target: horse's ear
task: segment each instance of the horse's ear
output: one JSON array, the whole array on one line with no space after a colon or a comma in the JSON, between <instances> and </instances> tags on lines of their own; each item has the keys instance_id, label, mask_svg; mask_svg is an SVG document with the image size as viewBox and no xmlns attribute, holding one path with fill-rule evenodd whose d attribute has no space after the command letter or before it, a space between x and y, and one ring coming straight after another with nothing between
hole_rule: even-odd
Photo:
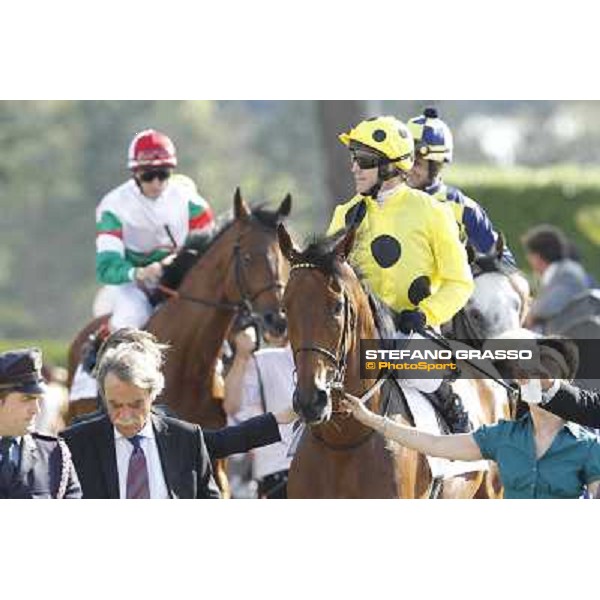
<instances>
[{"instance_id":1,"label":"horse's ear","mask_svg":"<svg viewBox=\"0 0 600 600\"><path fill-rule=\"evenodd\" d=\"M354 245L356 233L356 227L351 227L346 230L344 235L338 240L335 246L335 251L338 256L341 260L346 260L350 254Z\"/></svg>"},{"instance_id":2,"label":"horse's ear","mask_svg":"<svg viewBox=\"0 0 600 600\"><path fill-rule=\"evenodd\" d=\"M235 219L240 220L246 219L250 217L251 211L247 204L242 197L241 191L239 187L237 187L235 192L234 199L234 213Z\"/></svg>"},{"instance_id":3,"label":"horse's ear","mask_svg":"<svg viewBox=\"0 0 600 600\"><path fill-rule=\"evenodd\" d=\"M284 219L288 217L291 211L292 203L292 196L288 193L282 202L277 211L278 217Z\"/></svg>"},{"instance_id":4,"label":"horse's ear","mask_svg":"<svg viewBox=\"0 0 600 600\"><path fill-rule=\"evenodd\" d=\"M280 223L277 228L277 232L280 249L284 257L291 263L297 262L300 254L284 224Z\"/></svg>"}]
</instances>

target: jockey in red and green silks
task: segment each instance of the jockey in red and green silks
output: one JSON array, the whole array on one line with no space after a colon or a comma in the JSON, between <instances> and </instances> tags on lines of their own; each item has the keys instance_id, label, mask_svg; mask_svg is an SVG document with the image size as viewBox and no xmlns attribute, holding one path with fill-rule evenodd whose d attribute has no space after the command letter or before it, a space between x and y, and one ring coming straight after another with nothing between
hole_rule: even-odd
<instances>
[{"instance_id":1,"label":"jockey in red and green silks","mask_svg":"<svg viewBox=\"0 0 600 600\"><path fill-rule=\"evenodd\" d=\"M152 289L160 279L165 261L184 244L189 235L209 232L214 229L214 218L210 206L198 193L192 180L182 175L173 175L173 170L177 164L176 150L172 142L165 134L152 130L147 130L136 135L130 146L128 165L133 177L107 194L98 205L96 212L96 273L98 282L112 287L113 310L109 325L111 331L124 327L142 327L151 315L152 308L144 289Z\"/></svg>"}]
</instances>

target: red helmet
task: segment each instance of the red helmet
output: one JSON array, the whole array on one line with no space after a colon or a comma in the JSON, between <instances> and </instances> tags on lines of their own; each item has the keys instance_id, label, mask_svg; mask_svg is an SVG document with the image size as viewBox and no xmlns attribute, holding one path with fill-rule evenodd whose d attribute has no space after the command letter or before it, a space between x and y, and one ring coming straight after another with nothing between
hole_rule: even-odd
<instances>
[{"instance_id":1,"label":"red helmet","mask_svg":"<svg viewBox=\"0 0 600 600\"><path fill-rule=\"evenodd\" d=\"M128 168L135 169L142 167L175 167L177 163L176 150L174 145L170 138L164 134L152 129L148 129L137 134L132 141L129 148L128 157Z\"/></svg>"}]
</instances>

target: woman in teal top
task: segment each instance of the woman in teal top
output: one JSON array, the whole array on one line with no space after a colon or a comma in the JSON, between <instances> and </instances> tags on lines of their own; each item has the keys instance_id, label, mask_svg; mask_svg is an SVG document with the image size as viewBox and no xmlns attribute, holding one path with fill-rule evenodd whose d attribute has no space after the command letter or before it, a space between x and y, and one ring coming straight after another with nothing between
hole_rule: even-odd
<instances>
[{"instance_id":1,"label":"woman in teal top","mask_svg":"<svg viewBox=\"0 0 600 600\"><path fill-rule=\"evenodd\" d=\"M518 420L512 421L501 420L494 425L482 426L473 433L452 435L434 435L409 427L370 412L357 398L347 395L346 404L356 419L382 433L385 437L424 454L455 460L472 461L484 459L493 460L497 463L504 488L504 498L537 498L556 499L579 498L586 487L591 495L595 497L600 481L600 442L593 434L544 410L535 404L529 404L529 412ZM542 365L554 372L561 371L564 378L572 378L576 369L571 361L564 358L564 352L558 352L555 345L551 347L540 345Z\"/></svg>"}]
</instances>

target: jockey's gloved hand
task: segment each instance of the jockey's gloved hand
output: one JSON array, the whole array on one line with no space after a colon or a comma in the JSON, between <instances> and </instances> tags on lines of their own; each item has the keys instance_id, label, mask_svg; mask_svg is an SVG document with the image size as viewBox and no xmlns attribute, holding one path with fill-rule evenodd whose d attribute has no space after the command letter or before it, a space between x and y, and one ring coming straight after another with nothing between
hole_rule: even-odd
<instances>
[{"instance_id":1,"label":"jockey's gloved hand","mask_svg":"<svg viewBox=\"0 0 600 600\"><path fill-rule=\"evenodd\" d=\"M399 313L396 318L396 326L402 333L407 334L421 330L425 327L427 323L425 314L416 308L415 310L404 310Z\"/></svg>"}]
</instances>

